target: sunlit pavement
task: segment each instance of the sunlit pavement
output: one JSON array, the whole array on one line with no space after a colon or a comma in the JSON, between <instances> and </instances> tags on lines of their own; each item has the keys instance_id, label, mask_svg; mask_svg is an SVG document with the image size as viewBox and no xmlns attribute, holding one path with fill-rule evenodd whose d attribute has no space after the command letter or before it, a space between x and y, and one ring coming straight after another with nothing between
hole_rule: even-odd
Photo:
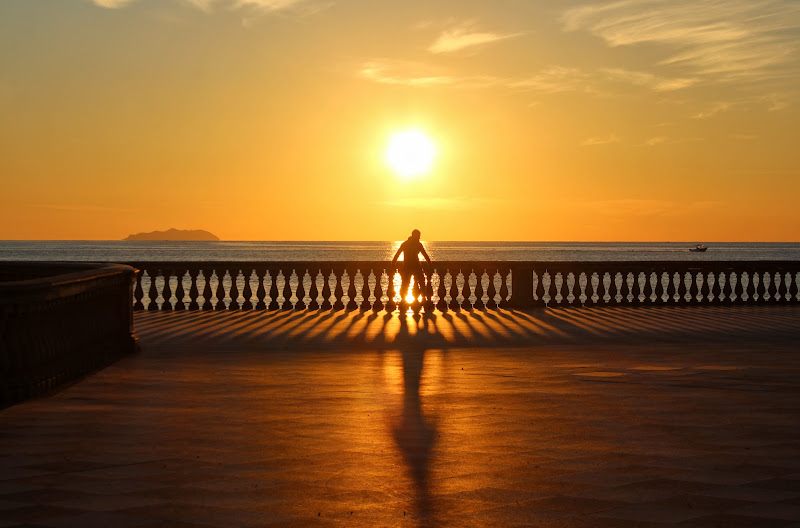
<instances>
[{"instance_id":1,"label":"sunlit pavement","mask_svg":"<svg viewBox=\"0 0 800 528\"><path fill-rule=\"evenodd\" d=\"M701 527L800 526L800 308L785 306L752 307L625 309L412 315L272 313L142 313L135 319L144 350L52 396L0 410L0 526L170 526L479 526L602 527L695 526Z\"/></svg>"}]
</instances>

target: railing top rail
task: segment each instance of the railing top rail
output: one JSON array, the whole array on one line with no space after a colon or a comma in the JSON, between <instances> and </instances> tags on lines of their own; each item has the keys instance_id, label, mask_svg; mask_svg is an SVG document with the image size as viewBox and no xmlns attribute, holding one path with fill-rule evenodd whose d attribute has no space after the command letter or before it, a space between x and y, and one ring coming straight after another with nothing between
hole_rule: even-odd
<instances>
[{"instance_id":1,"label":"railing top rail","mask_svg":"<svg viewBox=\"0 0 800 528\"><path fill-rule=\"evenodd\" d=\"M475 261L470 260L448 261L433 261L431 267L451 268L472 267L526 269L559 270L586 269L596 270L604 268L608 270L668 270L672 269L703 270L749 270L776 270L800 268L800 261L763 260L749 261L575 261ZM371 268L386 269L392 266L391 261L362 261L358 260L338 261L256 261L215 260L217 261L138 261L127 263L137 268L163 268L168 269L181 268L192 269L203 268L249 266L256 268L274 269L291 267L295 269L354 268Z\"/></svg>"}]
</instances>

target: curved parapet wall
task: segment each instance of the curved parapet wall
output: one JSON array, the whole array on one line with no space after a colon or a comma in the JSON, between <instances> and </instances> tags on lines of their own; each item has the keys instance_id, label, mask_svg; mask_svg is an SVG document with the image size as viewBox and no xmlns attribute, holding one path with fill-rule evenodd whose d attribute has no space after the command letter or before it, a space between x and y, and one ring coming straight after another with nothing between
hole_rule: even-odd
<instances>
[{"instance_id":1,"label":"curved parapet wall","mask_svg":"<svg viewBox=\"0 0 800 528\"><path fill-rule=\"evenodd\" d=\"M20 262L0 262L0 407L45 393L60 385L106 365L138 348L138 340L134 334L132 314L132 289L137 271L130 266L113 264Z\"/></svg>"}]
</instances>

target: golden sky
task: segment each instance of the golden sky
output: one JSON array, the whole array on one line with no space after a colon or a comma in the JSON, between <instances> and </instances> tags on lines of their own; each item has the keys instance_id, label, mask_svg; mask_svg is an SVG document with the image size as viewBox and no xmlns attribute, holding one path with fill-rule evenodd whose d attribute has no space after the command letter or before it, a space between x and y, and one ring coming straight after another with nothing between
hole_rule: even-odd
<instances>
[{"instance_id":1,"label":"golden sky","mask_svg":"<svg viewBox=\"0 0 800 528\"><path fill-rule=\"evenodd\" d=\"M0 239L119 239L136 232L175 228L208 230L227 240L396 240L418 227L426 240L609 240L800 241L800 2L793 0L537 0L404 0L3 0L0 4ZM415 178L400 178L384 160L391 135L404 130L422 131L436 146L432 170Z\"/></svg>"}]
</instances>

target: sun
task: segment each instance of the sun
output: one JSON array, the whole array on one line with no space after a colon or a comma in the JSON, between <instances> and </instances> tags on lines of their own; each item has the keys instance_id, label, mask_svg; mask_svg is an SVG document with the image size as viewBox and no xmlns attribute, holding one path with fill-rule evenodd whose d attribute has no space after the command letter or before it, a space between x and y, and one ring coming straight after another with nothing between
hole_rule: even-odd
<instances>
[{"instance_id":1,"label":"sun","mask_svg":"<svg viewBox=\"0 0 800 528\"><path fill-rule=\"evenodd\" d=\"M429 172L435 159L436 149L434 143L422 132L418 130L409 130L398 132L391 136L386 152L386 160L390 167L399 175L403 177L411 177L421 175Z\"/></svg>"}]
</instances>

